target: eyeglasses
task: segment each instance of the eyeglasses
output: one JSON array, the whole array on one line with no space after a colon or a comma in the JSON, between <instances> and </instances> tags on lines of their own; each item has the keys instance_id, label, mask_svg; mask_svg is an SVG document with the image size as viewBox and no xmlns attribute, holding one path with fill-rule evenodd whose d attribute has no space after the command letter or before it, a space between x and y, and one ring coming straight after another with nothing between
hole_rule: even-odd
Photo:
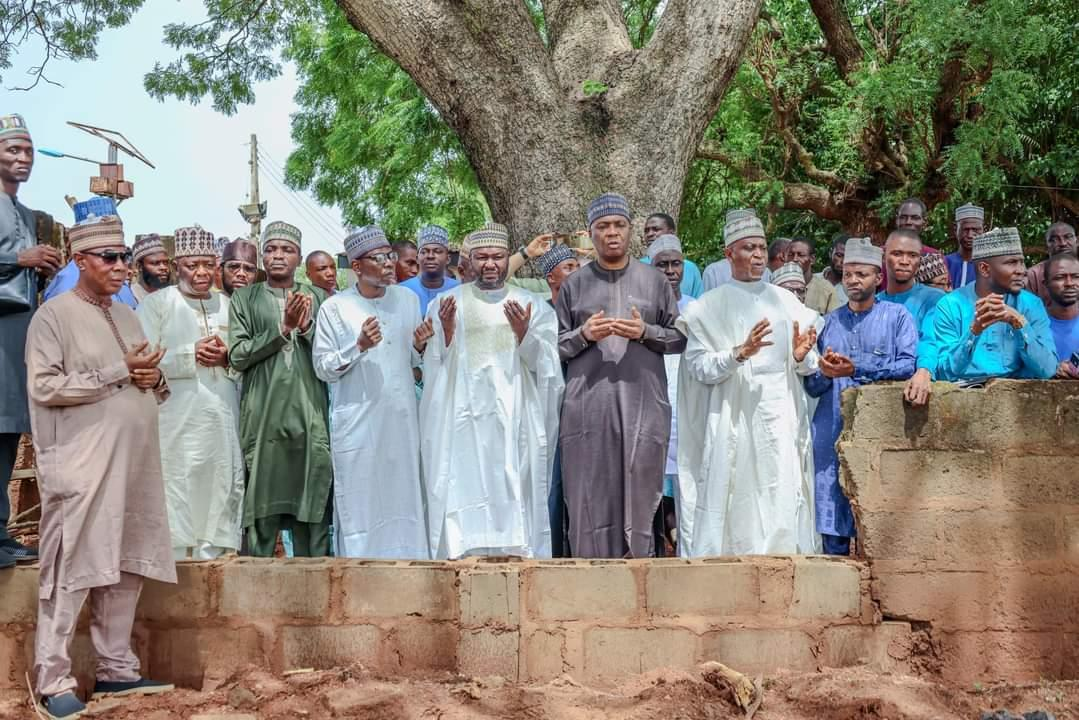
<instances>
[{"instance_id":1,"label":"eyeglasses","mask_svg":"<svg viewBox=\"0 0 1079 720\"><path fill-rule=\"evenodd\" d=\"M229 261L223 264L224 269L230 272L236 272L242 270L249 273L254 273L258 271L255 265L250 264L237 261Z\"/></svg>"},{"instance_id":2,"label":"eyeglasses","mask_svg":"<svg viewBox=\"0 0 1079 720\"><path fill-rule=\"evenodd\" d=\"M122 261L125 265L130 264L132 257L132 252L128 250L121 252L112 251L96 252L88 251L82 254L91 255L100 259L109 264L114 264L118 261Z\"/></svg>"},{"instance_id":3,"label":"eyeglasses","mask_svg":"<svg viewBox=\"0 0 1079 720\"><path fill-rule=\"evenodd\" d=\"M377 253L365 255L360 259L370 260L379 265L384 264L387 262L392 262L396 263L399 257L397 252L392 251L387 253Z\"/></svg>"}]
</instances>

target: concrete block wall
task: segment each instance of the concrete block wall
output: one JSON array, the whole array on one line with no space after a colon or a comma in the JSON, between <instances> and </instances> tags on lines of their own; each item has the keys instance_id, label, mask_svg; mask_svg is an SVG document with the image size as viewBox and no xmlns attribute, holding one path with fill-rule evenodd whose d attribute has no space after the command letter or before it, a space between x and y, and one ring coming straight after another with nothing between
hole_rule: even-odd
<instances>
[{"instance_id":1,"label":"concrete block wall","mask_svg":"<svg viewBox=\"0 0 1079 720\"><path fill-rule=\"evenodd\" d=\"M960 390L953 385L937 384L927 409L915 410L903 404L901 385L870 386L844 395L846 428L839 445L845 491L851 498L871 574L873 595L883 617L912 622L928 652L918 662L954 681L1079 679L1079 382L996 381L984 389Z\"/></svg>"},{"instance_id":2,"label":"concrete block wall","mask_svg":"<svg viewBox=\"0 0 1079 720\"><path fill-rule=\"evenodd\" d=\"M178 586L147 583L138 614L134 642L148 674L192 687L215 687L249 663L277 671L306 667L325 668L360 663L378 673L414 675L448 671L477 676L498 675L517 681L544 681L566 673L583 682L603 683L657 667L690 668L704 660L719 660L749 673L867 664L885 671L908 667L911 645L908 623L881 623L869 596L869 572L863 563L815 558L747 558L692 561L540 561L384 562L345 560L244 560L180 563ZM33 567L0 574L0 688L21 687L32 661L37 575ZM76 669L85 682L93 676L93 656L84 620L75 644Z\"/></svg>"}]
</instances>

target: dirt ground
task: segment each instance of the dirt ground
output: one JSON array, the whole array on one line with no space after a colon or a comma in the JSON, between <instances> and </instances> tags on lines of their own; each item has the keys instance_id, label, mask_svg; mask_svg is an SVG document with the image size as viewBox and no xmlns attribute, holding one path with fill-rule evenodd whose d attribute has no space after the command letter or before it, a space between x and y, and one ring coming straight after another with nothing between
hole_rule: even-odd
<instances>
[{"instance_id":1,"label":"dirt ground","mask_svg":"<svg viewBox=\"0 0 1079 720\"><path fill-rule=\"evenodd\" d=\"M603 689L583 687L568 676L540 685L516 685L499 678L433 677L421 680L374 677L359 667L277 676L253 668L240 671L214 692L181 689L156 697L109 699L91 704L91 717L113 720L202 720L281 720L297 718L352 718L366 720L494 720L499 719L634 720L731 720L744 717L724 692L705 681L700 673L657 669L614 687ZM798 675L782 675L764 680L765 700L754 717L758 720L977 720L983 711L1005 708L1014 713L1045 710L1060 720L1079 720L1079 682L1042 683L1023 686L953 688L925 679L906 676L882 676L859 668ZM0 718L7 720L33 720L39 716L29 708L25 694L0 694Z\"/></svg>"}]
</instances>

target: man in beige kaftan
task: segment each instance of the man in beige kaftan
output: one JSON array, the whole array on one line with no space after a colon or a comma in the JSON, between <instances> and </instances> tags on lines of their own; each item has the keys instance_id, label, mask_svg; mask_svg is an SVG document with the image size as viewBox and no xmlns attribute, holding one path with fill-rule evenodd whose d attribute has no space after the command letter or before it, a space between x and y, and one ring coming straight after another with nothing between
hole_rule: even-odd
<instances>
[{"instance_id":1,"label":"man in beige kaftan","mask_svg":"<svg viewBox=\"0 0 1079 720\"><path fill-rule=\"evenodd\" d=\"M157 366L162 354L149 347L133 309L110 300L126 277L126 251L119 219L103 218L92 224L72 227L69 238L81 276L76 287L44 304L36 313L29 328L26 353L32 429L36 453L41 500L39 613L36 631L35 679L47 718L77 718L81 704L72 692L77 685L71 671L70 644L81 608L88 595L92 606L90 635L98 658L95 692L150 693L172 688L140 677L138 660L131 649L131 630L143 578L175 583L159 451L157 404L167 398L168 386Z\"/></svg>"}]
</instances>

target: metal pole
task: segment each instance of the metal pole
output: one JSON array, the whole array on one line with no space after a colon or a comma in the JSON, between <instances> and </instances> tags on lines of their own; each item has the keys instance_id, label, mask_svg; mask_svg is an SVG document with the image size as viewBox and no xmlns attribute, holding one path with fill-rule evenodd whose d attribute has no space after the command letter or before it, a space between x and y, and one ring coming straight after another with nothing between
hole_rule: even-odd
<instances>
[{"instance_id":1,"label":"metal pole","mask_svg":"<svg viewBox=\"0 0 1079 720\"><path fill-rule=\"evenodd\" d=\"M251 148L250 163L251 177L250 181L251 193L249 200L250 205L257 209L260 203L259 186L259 177L257 135L251 133ZM261 229L261 215L257 213L251 223L252 240L260 247Z\"/></svg>"}]
</instances>

